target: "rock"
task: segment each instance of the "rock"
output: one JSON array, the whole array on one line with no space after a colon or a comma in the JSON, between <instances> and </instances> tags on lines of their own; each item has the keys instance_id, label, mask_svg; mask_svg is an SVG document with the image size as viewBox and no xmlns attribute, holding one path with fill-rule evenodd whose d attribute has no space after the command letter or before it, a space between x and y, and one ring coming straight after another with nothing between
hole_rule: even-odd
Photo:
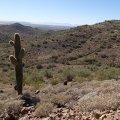
<instances>
[{"instance_id":1,"label":"rock","mask_svg":"<svg viewBox=\"0 0 120 120\"><path fill-rule=\"evenodd\" d=\"M35 94L38 94L40 91L41 90L37 90L36 89Z\"/></svg>"},{"instance_id":2,"label":"rock","mask_svg":"<svg viewBox=\"0 0 120 120\"><path fill-rule=\"evenodd\" d=\"M56 108L52 110L52 113L57 113L58 109Z\"/></svg>"},{"instance_id":3,"label":"rock","mask_svg":"<svg viewBox=\"0 0 120 120\"><path fill-rule=\"evenodd\" d=\"M99 119L93 118L90 120L97 120Z\"/></svg>"},{"instance_id":4,"label":"rock","mask_svg":"<svg viewBox=\"0 0 120 120\"><path fill-rule=\"evenodd\" d=\"M57 113L57 115L60 119L62 117L62 113Z\"/></svg>"},{"instance_id":5,"label":"rock","mask_svg":"<svg viewBox=\"0 0 120 120\"><path fill-rule=\"evenodd\" d=\"M61 118L60 117L56 116L54 120L61 120Z\"/></svg>"},{"instance_id":6,"label":"rock","mask_svg":"<svg viewBox=\"0 0 120 120\"><path fill-rule=\"evenodd\" d=\"M4 113L2 113L1 115L0 113L0 118L4 118Z\"/></svg>"},{"instance_id":7,"label":"rock","mask_svg":"<svg viewBox=\"0 0 120 120\"><path fill-rule=\"evenodd\" d=\"M3 93L5 91L1 90L0 89L0 93Z\"/></svg>"},{"instance_id":8,"label":"rock","mask_svg":"<svg viewBox=\"0 0 120 120\"><path fill-rule=\"evenodd\" d=\"M62 113L68 113L69 109L63 108Z\"/></svg>"},{"instance_id":9,"label":"rock","mask_svg":"<svg viewBox=\"0 0 120 120\"><path fill-rule=\"evenodd\" d=\"M64 82L64 85L67 85L68 81L66 79Z\"/></svg>"},{"instance_id":10,"label":"rock","mask_svg":"<svg viewBox=\"0 0 120 120\"><path fill-rule=\"evenodd\" d=\"M29 117L27 116L25 116L19 119L20 120L29 120Z\"/></svg>"},{"instance_id":11,"label":"rock","mask_svg":"<svg viewBox=\"0 0 120 120\"><path fill-rule=\"evenodd\" d=\"M80 120L79 116L75 116L75 120Z\"/></svg>"},{"instance_id":12,"label":"rock","mask_svg":"<svg viewBox=\"0 0 120 120\"><path fill-rule=\"evenodd\" d=\"M120 110L120 106L116 109Z\"/></svg>"},{"instance_id":13,"label":"rock","mask_svg":"<svg viewBox=\"0 0 120 120\"><path fill-rule=\"evenodd\" d=\"M118 109L115 107L110 108L114 111L116 111Z\"/></svg>"},{"instance_id":14,"label":"rock","mask_svg":"<svg viewBox=\"0 0 120 120\"><path fill-rule=\"evenodd\" d=\"M29 93L25 93L22 97L21 99L25 101L24 106L28 106L35 105L39 102L40 102L40 99L39 98L35 96L31 96Z\"/></svg>"},{"instance_id":15,"label":"rock","mask_svg":"<svg viewBox=\"0 0 120 120\"><path fill-rule=\"evenodd\" d=\"M70 111L70 116L75 116L74 111Z\"/></svg>"},{"instance_id":16,"label":"rock","mask_svg":"<svg viewBox=\"0 0 120 120\"><path fill-rule=\"evenodd\" d=\"M103 119L107 118L107 116L108 115L104 114L100 117L100 120L105 120Z\"/></svg>"},{"instance_id":17,"label":"rock","mask_svg":"<svg viewBox=\"0 0 120 120\"><path fill-rule=\"evenodd\" d=\"M102 115L105 114L109 114L110 112L110 110L105 110L107 111L103 111L102 114Z\"/></svg>"},{"instance_id":18,"label":"rock","mask_svg":"<svg viewBox=\"0 0 120 120\"><path fill-rule=\"evenodd\" d=\"M120 110L117 110L117 113L120 113Z\"/></svg>"},{"instance_id":19,"label":"rock","mask_svg":"<svg viewBox=\"0 0 120 120\"><path fill-rule=\"evenodd\" d=\"M56 115L56 114L53 113L49 115L50 120L51 119L54 119Z\"/></svg>"},{"instance_id":20,"label":"rock","mask_svg":"<svg viewBox=\"0 0 120 120\"><path fill-rule=\"evenodd\" d=\"M16 120L15 116L12 114L8 114L5 116L5 120Z\"/></svg>"},{"instance_id":21,"label":"rock","mask_svg":"<svg viewBox=\"0 0 120 120\"><path fill-rule=\"evenodd\" d=\"M82 120L91 120L90 117L84 117L84 119Z\"/></svg>"},{"instance_id":22,"label":"rock","mask_svg":"<svg viewBox=\"0 0 120 120\"><path fill-rule=\"evenodd\" d=\"M50 118L51 117L47 117L42 119L43 120L55 120Z\"/></svg>"},{"instance_id":23,"label":"rock","mask_svg":"<svg viewBox=\"0 0 120 120\"><path fill-rule=\"evenodd\" d=\"M29 110L25 107L24 106L21 110L21 114L26 114L28 111Z\"/></svg>"},{"instance_id":24,"label":"rock","mask_svg":"<svg viewBox=\"0 0 120 120\"><path fill-rule=\"evenodd\" d=\"M35 110L34 106L29 106L31 107L23 107L21 110L21 114L24 114L29 113L30 115L30 113L35 111Z\"/></svg>"},{"instance_id":25,"label":"rock","mask_svg":"<svg viewBox=\"0 0 120 120\"><path fill-rule=\"evenodd\" d=\"M29 106L31 107L27 107L30 112L34 112L35 110L35 106Z\"/></svg>"},{"instance_id":26,"label":"rock","mask_svg":"<svg viewBox=\"0 0 120 120\"><path fill-rule=\"evenodd\" d=\"M118 114L116 113L114 117L116 120L119 120L120 116L120 114Z\"/></svg>"},{"instance_id":27,"label":"rock","mask_svg":"<svg viewBox=\"0 0 120 120\"><path fill-rule=\"evenodd\" d=\"M64 117L68 115L67 114L66 112L64 113L62 113Z\"/></svg>"},{"instance_id":28,"label":"rock","mask_svg":"<svg viewBox=\"0 0 120 120\"><path fill-rule=\"evenodd\" d=\"M100 113L92 113L94 114L94 118L99 119L101 115Z\"/></svg>"}]
</instances>

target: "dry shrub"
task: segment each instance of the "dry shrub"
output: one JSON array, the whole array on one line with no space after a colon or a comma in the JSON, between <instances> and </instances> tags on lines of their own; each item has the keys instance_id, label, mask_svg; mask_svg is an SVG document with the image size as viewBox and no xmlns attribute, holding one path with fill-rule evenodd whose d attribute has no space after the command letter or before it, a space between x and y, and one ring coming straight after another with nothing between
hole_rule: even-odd
<instances>
[{"instance_id":1,"label":"dry shrub","mask_svg":"<svg viewBox=\"0 0 120 120\"><path fill-rule=\"evenodd\" d=\"M62 83L57 84L59 85L53 86L53 90L54 89L52 93L57 94L64 92L66 92L66 90L70 87L68 86L63 85L63 83L61 84Z\"/></svg>"},{"instance_id":2,"label":"dry shrub","mask_svg":"<svg viewBox=\"0 0 120 120\"><path fill-rule=\"evenodd\" d=\"M90 110L91 111L97 109L102 110L110 108L115 108L115 109L119 106L120 102L120 96L116 95L116 93L111 94L113 95L109 94L105 94L107 95L101 94L102 95L92 97L85 100L80 100L79 103L80 109L84 111L89 111Z\"/></svg>"},{"instance_id":3,"label":"dry shrub","mask_svg":"<svg viewBox=\"0 0 120 120\"><path fill-rule=\"evenodd\" d=\"M0 116L4 111L4 102L2 101L0 101Z\"/></svg>"},{"instance_id":4,"label":"dry shrub","mask_svg":"<svg viewBox=\"0 0 120 120\"><path fill-rule=\"evenodd\" d=\"M54 91L53 86L51 85L47 85L45 88L41 89L41 93L48 94Z\"/></svg>"},{"instance_id":5,"label":"dry shrub","mask_svg":"<svg viewBox=\"0 0 120 120\"><path fill-rule=\"evenodd\" d=\"M7 99L8 99L8 95L6 94L1 94L0 96L0 100L4 100L3 101Z\"/></svg>"},{"instance_id":6,"label":"dry shrub","mask_svg":"<svg viewBox=\"0 0 120 120\"><path fill-rule=\"evenodd\" d=\"M51 99L53 100L51 102L56 106L59 108L60 107L64 107L66 103L68 103L70 101L71 97L70 95L66 95L62 93L60 93L56 95L53 95Z\"/></svg>"},{"instance_id":7,"label":"dry shrub","mask_svg":"<svg viewBox=\"0 0 120 120\"><path fill-rule=\"evenodd\" d=\"M68 104L71 99L73 97L69 95L64 94L66 93L60 93L56 94L52 93L48 93L50 94L42 95L40 96L41 100L40 102L43 103L51 103L56 107L64 107L67 102Z\"/></svg>"},{"instance_id":8,"label":"dry shrub","mask_svg":"<svg viewBox=\"0 0 120 120\"><path fill-rule=\"evenodd\" d=\"M23 105L23 101L21 100L10 100L6 102L5 106L7 113L14 114L19 114L21 109Z\"/></svg>"},{"instance_id":9,"label":"dry shrub","mask_svg":"<svg viewBox=\"0 0 120 120\"><path fill-rule=\"evenodd\" d=\"M48 115L52 110L54 106L52 105L54 104L48 103L41 103L43 104L39 104L39 105L36 109L34 113L35 116L39 117L43 117Z\"/></svg>"},{"instance_id":10,"label":"dry shrub","mask_svg":"<svg viewBox=\"0 0 120 120\"><path fill-rule=\"evenodd\" d=\"M86 85L88 86L83 86L86 90L91 88L91 90L84 95L84 96L80 98L78 102L81 109L81 110L86 111L93 110L97 109L102 110L106 109L115 108L115 109L119 107L120 103L120 93L119 95L120 90L120 86L119 81L111 80L107 80L102 82L96 81L96 83L92 81L90 81L92 82ZM99 83L99 87L98 85Z\"/></svg>"}]
</instances>

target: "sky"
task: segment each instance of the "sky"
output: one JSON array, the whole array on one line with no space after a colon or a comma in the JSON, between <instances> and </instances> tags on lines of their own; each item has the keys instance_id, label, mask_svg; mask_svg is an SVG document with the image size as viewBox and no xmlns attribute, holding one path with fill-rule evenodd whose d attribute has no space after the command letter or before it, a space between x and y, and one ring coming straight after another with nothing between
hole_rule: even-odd
<instances>
[{"instance_id":1,"label":"sky","mask_svg":"<svg viewBox=\"0 0 120 120\"><path fill-rule=\"evenodd\" d=\"M0 0L0 21L21 21L34 23L39 24L65 24L78 25L89 24L93 24L107 20L114 20L112 19L119 20L120 18L120 0Z\"/></svg>"}]
</instances>

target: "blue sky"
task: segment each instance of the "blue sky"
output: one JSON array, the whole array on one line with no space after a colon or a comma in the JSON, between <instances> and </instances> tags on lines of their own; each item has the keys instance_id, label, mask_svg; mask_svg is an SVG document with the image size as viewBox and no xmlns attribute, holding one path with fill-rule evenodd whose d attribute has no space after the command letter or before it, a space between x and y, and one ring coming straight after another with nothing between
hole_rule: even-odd
<instances>
[{"instance_id":1,"label":"blue sky","mask_svg":"<svg viewBox=\"0 0 120 120\"><path fill-rule=\"evenodd\" d=\"M0 3L0 21L22 21L36 23L47 23L45 24L54 23L66 23L74 25L75 24L79 25L88 24L93 24L99 22L101 22L105 20L120 19L120 0L1 0Z\"/></svg>"}]
</instances>

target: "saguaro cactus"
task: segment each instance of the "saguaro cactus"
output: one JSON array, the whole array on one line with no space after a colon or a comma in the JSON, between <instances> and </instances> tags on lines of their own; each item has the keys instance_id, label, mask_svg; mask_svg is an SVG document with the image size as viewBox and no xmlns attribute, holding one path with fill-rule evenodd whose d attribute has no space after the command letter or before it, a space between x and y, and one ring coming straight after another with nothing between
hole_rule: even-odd
<instances>
[{"instance_id":1,"label":"saguaro cactus","mask_svg":"<svg viewBox=\"0 0 120 120\"><path fill-rule=\"evenodd\" d=\"M24 56L25 49L23 48L21 48L21 44L20 37L18 33L15 33L14 37L14 41L10 40L9 43L13 46L14 46L15 50L14 54L15 52L14 56L12 55L9 56L9 58L11 62L15 67L16 82L16 90L18 91L18 95L22 94L22 90L23 76L23 66L22 59Z\"/></svg>"}]
</instances>

